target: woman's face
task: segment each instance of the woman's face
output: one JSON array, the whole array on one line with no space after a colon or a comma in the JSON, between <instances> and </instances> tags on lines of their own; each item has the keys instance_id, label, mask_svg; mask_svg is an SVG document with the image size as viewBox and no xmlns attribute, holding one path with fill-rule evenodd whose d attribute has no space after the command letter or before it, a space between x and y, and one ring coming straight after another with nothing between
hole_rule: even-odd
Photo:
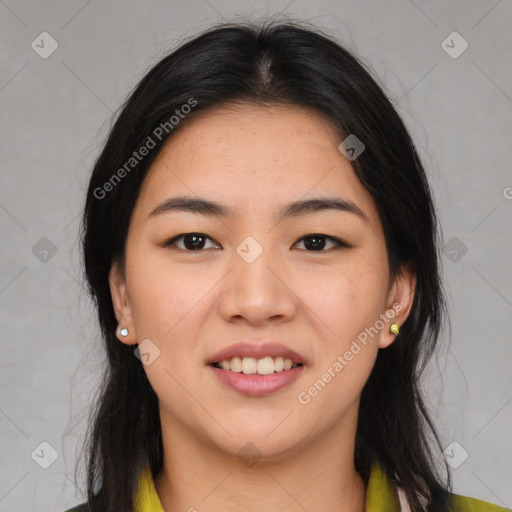
<instances>
[{"instance_id":1,"label":"woman's face","mask_svg":"<svg viewBox=\"0 0 512 512\"><path fill-rule=\"evenodd\" d=\"M158 397L163 431L172 439L200 441L233 455L250 445L258 454L272 459L322 440L354 436L359 397L379 351L395 339L388 329L393 320L403 324L412 299L413 278L405 272L391 283L384 235L374 203L353 172L349 161L338 148L341 142L325 119L299 107L262 107L247 104L208 112L176 132L160 153L146 177L132 215L126 247L126 270L124 279L113 266L110 283L119 326L129 328L129 335L118 339L125 344L139 344L146 374ZM263 374L280 365L277 347L264 349L273 360L256 351L238 349L227 358L234 370L214 368L210 362L217 352L239 343L247 343L257 349L268 342L296 352L292 362L303 362L300 368L265 375L243 373L259 368ZM157 207L179 196L216 203L227 211L222 214L212 208L189 210ZM341 208L289 208L291 204L314 199L340 201ZM236 351L241 351L242 372L237 371Z\"/></svg>"}]
</instances>

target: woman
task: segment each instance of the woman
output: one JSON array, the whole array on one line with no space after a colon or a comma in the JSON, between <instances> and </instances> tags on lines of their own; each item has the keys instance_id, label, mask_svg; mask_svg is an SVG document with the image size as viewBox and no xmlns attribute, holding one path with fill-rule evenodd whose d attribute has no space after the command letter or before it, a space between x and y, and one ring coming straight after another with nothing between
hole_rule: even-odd
<instances>
[{"instance_id":1,"label":"woman","mask_svg":"<svg viewBox=\"0 0 512 512\"><path fill-rule=\"evenodd\" d=\"M189 511L272 510L409 511L504 510L497 506L451 494L448 470L437 471L438 454L428 442L437 438L420 393L419 375L435 348L445 312L439 275L437 220L424 170L405 126L380 87L358 61L340 45L307 25L273 22L258 26L243 23L217 26L181 45L149 71L126 102L96 163L89 185L83 221L83 255L90 293L95 300L109 361L88 442L88 502L72 510L107 511Z\"/></svg>"}]
</instances>

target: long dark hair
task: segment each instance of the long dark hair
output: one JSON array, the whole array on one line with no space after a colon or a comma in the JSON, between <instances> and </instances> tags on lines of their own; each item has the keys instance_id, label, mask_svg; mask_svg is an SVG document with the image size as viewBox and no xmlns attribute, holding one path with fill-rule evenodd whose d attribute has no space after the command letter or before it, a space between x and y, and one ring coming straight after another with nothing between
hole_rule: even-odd
<instances>
[{"instance_id":1,"label":"long dark hair","mask_svg":"<svg viewBox=\"0 0 512 512\"><path fill-rule=\"evenodd\" d=\"M188 40L156 64L140 81L119 113L90 178L82 224L82 246L87 286L96 306L108 360L84 446L87 454L87 497L90 511L132 512L134 488L142 465L148 460L153 477L162 469L163 449L157 397L133 348L116 339L116 321L107 277L114 261L124 270L124 250L130 219L142 182L159 151L169 137L207 109L235 102L299 105L328 118L339 133L340 141L352 133L365 144L365 151L351 164L360 182L370 192L378 210L386 238L390 272L393 277L405 265L415 273L417 279L413 307L393 344L378 353L376 364L362 392L355 447L355 467L367 482L372 461L379 462L391 480L405 491L413 512L429 510L443 511L451 481L446 463L439 474L436 452L441 446L420 391L419 379L441 333L445 306L439 275L439 231L431 194L420 158L401 119L382 88L361 63L335 40L305 22L268 20L260 24L245 22L219 24ZM152 146L146 157L133 161L133 153L143 146Z\"/></svg>"}]
</instances>

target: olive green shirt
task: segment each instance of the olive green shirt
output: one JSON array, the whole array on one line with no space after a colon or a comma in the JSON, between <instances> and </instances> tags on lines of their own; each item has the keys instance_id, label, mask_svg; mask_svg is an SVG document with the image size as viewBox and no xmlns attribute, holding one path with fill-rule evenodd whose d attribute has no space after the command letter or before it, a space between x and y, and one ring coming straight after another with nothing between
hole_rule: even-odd
<instances>
[{"instance_id":1,"label":"olive green shirt","mask_svg":"<svg viewBox=\"0 0 512 512\"><path fill-rule=\"evenodd\" d=\"M405 507L401 508L399 495L395 487L389 480L382 469L378 464L374 464L371 471L366 492L366 499L365 512L403 512ZM135 497L135 512L163 512L164 511L155 488L153 478L147 465L140 475ZM450 494L450 512L506 512L511 510L476 499L453 494ZM83 504L65 512L81 512L87 510Z\"/></svg>"}]
</instances>

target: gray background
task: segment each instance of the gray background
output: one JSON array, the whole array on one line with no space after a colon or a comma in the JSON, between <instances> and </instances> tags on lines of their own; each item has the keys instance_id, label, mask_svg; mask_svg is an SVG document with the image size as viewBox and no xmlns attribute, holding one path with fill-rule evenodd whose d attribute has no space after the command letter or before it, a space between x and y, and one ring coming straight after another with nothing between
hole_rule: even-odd
<instances>
[{"instance_id":1,"label":"gray background","mask_svg":"<svg viewBox=\"0 0 512 512\"><path fill-rule=\"evenodd\" d=\"M443 257L452 318L452 343L431 369L426 385L448 458L453 466L454 491L512 507L511 435L512 402L512 308L511 235L512 191L511 158L512 90L511 43L512 1L451 1L394 0L390 2L306 0L267 2L224 0L190 0L186 2L69 0L47 2L0 0L0 97L1 183L0 194L1 258L0 291L2 356L0 360L0 511L61 511L81 500L73 483L74 468L87 418L87 405L98 383L102 360L95 314L84 290L79 258L78 227L89 172L110 125L111 117L131 89L153 63L185 37L192 36L217 21L259 17L282 12L294 18L306 19L338 38L372 66L409 126L429 174L441 217L446 246ZM45 59L39 55L52 49L46 31L58 42L58 49ZM463 41L448 35L456 30L470 46L461 54ZM47 443L59 454L50 467L52 448Z\"/></svg>"}]
</instances>

